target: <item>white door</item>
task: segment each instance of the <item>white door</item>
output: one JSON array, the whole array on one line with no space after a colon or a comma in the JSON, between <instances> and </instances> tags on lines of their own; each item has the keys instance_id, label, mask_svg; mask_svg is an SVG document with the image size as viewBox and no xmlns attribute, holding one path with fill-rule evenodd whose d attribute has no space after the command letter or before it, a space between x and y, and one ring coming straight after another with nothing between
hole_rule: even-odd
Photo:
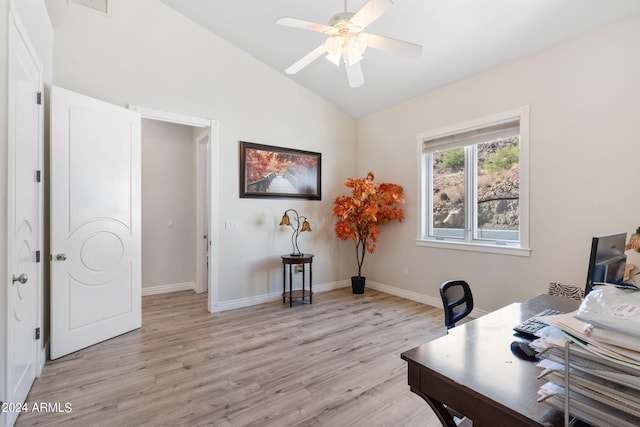
<instances>
[{"instance_id":1,"label":"white door","mask_svg":"<svg viewBox=\"0 0 640 427\"><path fill-rule=\"evenodd\" d=\"M12 15L9 26L9 83L8 116L9 120L8 157L8 262L9 272L8 295L7 374L9 402L24 402L38 371L38 338L36 331L40 322L41 298L41 273L40 252L42 245L42 187L41 178L43 113L38 94L42 92L41 65L23 31Z\"/></svg>"},{"instance_id":2,"label":"white door","mask_svg":"<svg viewBox=\"0 0 640 427\"><path fill-rule=\"evenodd\" d=\"M54 359L137 328L141 325L141 171L140 114L136 112L53 86L51 98L51 313L51 358Z\"/></svg>"}]
</instances>

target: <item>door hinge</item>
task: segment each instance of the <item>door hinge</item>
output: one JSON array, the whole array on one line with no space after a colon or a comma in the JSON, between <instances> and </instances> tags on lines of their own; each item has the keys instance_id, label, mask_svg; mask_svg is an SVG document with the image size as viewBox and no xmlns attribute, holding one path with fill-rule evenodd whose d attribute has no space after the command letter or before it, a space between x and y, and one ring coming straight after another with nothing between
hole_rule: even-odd
<instances>
[{"instance_id":1,"label":"door hinge","mask_svg":"<svg viewBox=\"0 0 640 427\"><path fill-rule=\"evenodd\" d=\"M38 340L40 339L40 335L41 335L40 331L40 327L37 327L35 330L35 339Z\"/></svg>"},{"instance_id":2,"label":"door hinge","mask_svg":"<svg viewBox=\"0 0 640 427\"><path fill-rule=\"evenodd\" d=\"M41 253L38 249L35 254L36 262L37 263L41 262Z\"/></svg>"},{"instance_id":3,"label":"door hinge","mask_svg":"<svg viewBox=\"0 0 640 427\"><path fill-rule=\"evenodd\" d=\"M37 182L41 182L41 172L42 171L38 170L36 172L36 180Z\"/></svg>"},{"instance_id":4,"label":"door hinge","mask_svg":"<svg viewBox=\"0 0 640 427\"><path fill-rule=\"evenodd\" d=\"M42 104L42 92L37 92L37 104L40 105Z\"/></svg>"}]
</instances>

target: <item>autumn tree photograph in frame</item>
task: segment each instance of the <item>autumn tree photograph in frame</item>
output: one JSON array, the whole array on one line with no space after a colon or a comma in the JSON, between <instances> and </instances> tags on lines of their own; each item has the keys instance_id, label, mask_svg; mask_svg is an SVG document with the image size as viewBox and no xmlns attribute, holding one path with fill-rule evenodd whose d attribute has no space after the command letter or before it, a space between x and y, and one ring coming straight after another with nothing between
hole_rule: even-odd
<instances>
[{"instance_id":1,"label":"autumn tree photograph in frame","mask_svg":"<svg viewBox=\"0 0 640 427\"><path fill-rule=\"evenodd\" d=\"M315 200L321 200L321 153L266 145L240 141L240 198L299 198Z\"/></svg>"}]
</instances>

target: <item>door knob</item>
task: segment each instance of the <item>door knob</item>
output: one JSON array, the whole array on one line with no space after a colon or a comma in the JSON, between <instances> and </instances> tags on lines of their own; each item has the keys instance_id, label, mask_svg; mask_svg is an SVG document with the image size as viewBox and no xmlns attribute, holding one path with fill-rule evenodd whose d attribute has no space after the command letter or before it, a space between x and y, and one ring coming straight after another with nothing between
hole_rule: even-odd
<instances>
[{"instance_id":1,"label":"door knob","mask_svg":"<svg viewBox=\"0 0 640 427\"><path fill-rule=\"evenodd\" d=\"M17 277L14 275L13 274L12 279L13 283L18 282L22 284L26 284L28 280L28 278L27 274L24 273Z\"/></svg>"},{"instance_id":2,"label":"door knob","mask_svg":"<svg viewBox=\"0 0 640 427\"><path fill-rule=\"evenodd\" d=\"M60 254L56 254L55 259L58 261L65 261L67 259L67 255L63 253L58 253Z\"/></svg>"}]
</instances>

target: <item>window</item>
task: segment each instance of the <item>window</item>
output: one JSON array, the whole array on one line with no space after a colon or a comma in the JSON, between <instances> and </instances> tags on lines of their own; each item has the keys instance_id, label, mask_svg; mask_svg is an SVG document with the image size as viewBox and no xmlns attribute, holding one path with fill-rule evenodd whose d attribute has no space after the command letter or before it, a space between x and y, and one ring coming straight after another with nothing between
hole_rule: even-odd
<instances>
[{"instance_id":1,"label":"window","mask_svg":"<svg viewBox=\"0 0 640 427\"><path fill-rule=\"evenodd\" d=\"M417 135L421 169L419 231L418 244L528 256L528 106L523 108L447 128Z\"/></svg>"}]
</instances>

